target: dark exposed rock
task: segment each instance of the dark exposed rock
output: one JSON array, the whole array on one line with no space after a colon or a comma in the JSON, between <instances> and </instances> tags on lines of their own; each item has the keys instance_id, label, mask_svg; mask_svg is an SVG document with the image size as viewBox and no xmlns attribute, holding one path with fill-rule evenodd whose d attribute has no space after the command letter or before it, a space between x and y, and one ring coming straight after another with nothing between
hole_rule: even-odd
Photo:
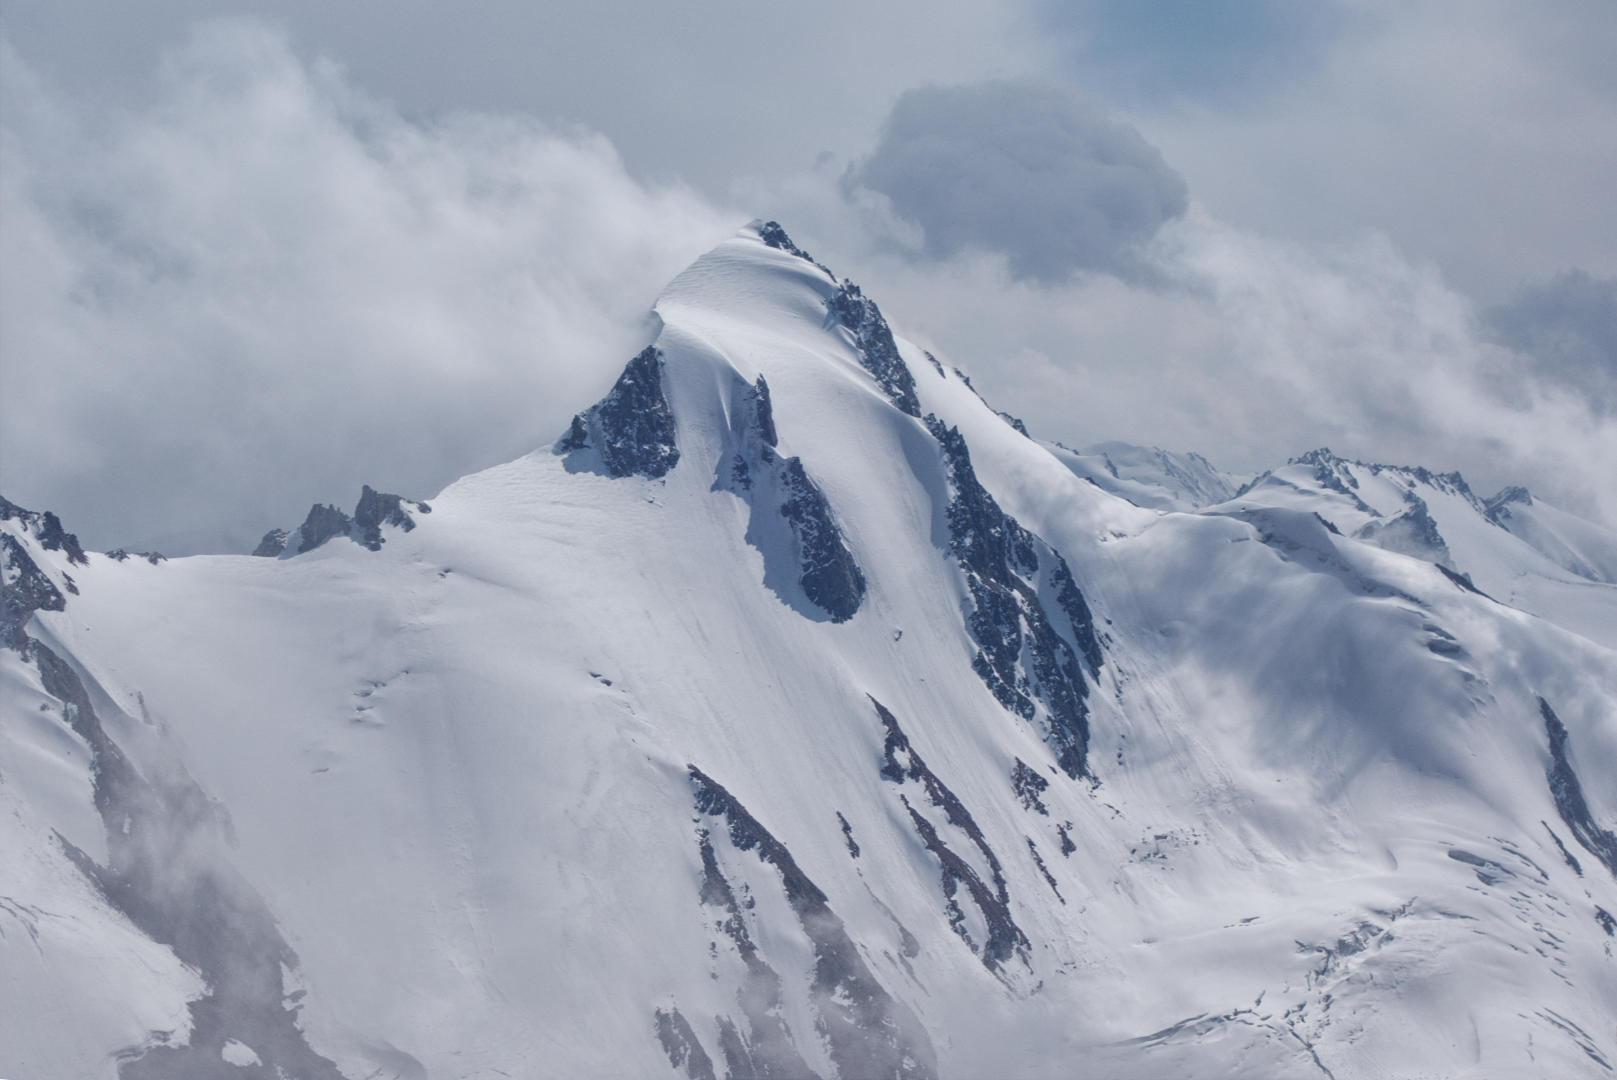
<instances>
[{"instance_id":1,"label":"dark exposed rock","mask_svg":"<svg viewBox=\"0 0 1617 1080\"><path fill-rule=\"evenodd\" d=\"M428 503L408 501L395 494L377 492L365 484L353 517L356 541L369 550L379 550L384 542L381 529L384 524L398 527L407 533L417 526L407 507L423 514L431 513Z\"/></svg>"},{"instance_id":2,"label":"dark exposed rock","mask_svg":"<svg viewBox=\"0 0 1617 1080\"><path fill-rule=\"evenodd\" d=\"M1447 851L1448 858L1472 866L1478 879L1483 885L1493 886L1515 876L1514 872L1500 863L1461 849L1452 848Z\"/></svg>"},{"instance_id":3,"label":"dark exposed rock","mask_svg":"<svg viewBox=\"0 0 1617 1080\"><path fill-rule=\"evenodd\" d=\"M827 302L830 315L851 333L862 364L902 412L918 418L920 414L919 403L915 393L913 376L900 356L892 333L875 302L863 296L860 287L845 279L839 289Z\"/></svg>"},{"instance_id":4,"label":"dark exposed rock","mask_svg":"<svg viewBox=\"0 0 1617 1080\"><path fill-rule=\"evenodd\" d=\"M0 521L17 520L28 530L46 551L63 551L70 564L88 565L88 559L75 534L66 531L57 515L51 511L36 512L27 510L0 496Z\"/></svg>"},{"instance_id":5,"label":"dark exposed rock","mask_svg":"<svg viewBox=\"0 0 1617 1080\"><path fill-rule=\"evenodd\" d=\"M1502 527L1513 517L1510 508L1513 504L1529 507L1534 504L1528 489L1519 485L1505 488L1485 502L1485 515L1491 523Z\"/></svg>"},{"instance_id":6,"label":"dark exposed rock","mask_svg":"<svg viewBox=\"0 0 1617 1080\"><path fill-rule=\"evenodd\" d=\"M316 503L312 507L299 530L298 553L306 553L335 537L345 535L349 532L352 522L348 515L333 505Z\"/></svg>"},{"instance_id":7,"label":"dark exposed rock","mask_svg":"<svg viewBox=\"0 0 1617 1080\"><path fill-rule=\"evenodd\" d=\"M756 226L760 239L768 246L795 256L815 266L834 280L834 276L824 264L818 262L806 251L793 242L778 222L770 220Z\"/></svg>"},{"instance_id":8,"label":"dark exposed rock","mask_svg":"<svg viewBox=\"0 0 1617 1080\"><path fill-rule=\"evenodd\" d=\"M36 611L63 611L66 601L62 593L31 557L22 543L8 532L0 532L0 644L22 651L27 641L23 628Z\"/></svg>"},{"instance_id":9,"label":"dark exposed rock","mask_svg":"<svg viewBox=\"0 0 1617 1080\"><path fill-rule=\"evenodd\" d=\"M1564 860L1577 876L1582 877L1583 873L1580 863L1568 850L1562 840L1546 822L1541 821Z\"/></svg>"},{"instance_id":10,"label":"dark exposed rock","mask_svg":"<svg viewBox=\"0 0 1617 1080\"><path fill-rule=\"evenodd\" d=\"M353 517L331 504L314 504L295 535L279 529L268 531L252 554L261 557L277 557L283 554L296 536L296 554L306 553L339 536L347 536L371 551L379 551L384 543L383 525L409 532L417 526L413 514L431 514L431 506L425 502L409 500L395 494L379 492L364 484Z\"/></svg>"},{"instance_id":11,"label":"dark exposed rock","mask_svg":"<svg viewBox=\"0 0 1617 1080\"><path fill-rule=\"evenodd\" d=\"M63 551L70 564L88 565L88 559L75 534L66 531L57 515L51 511L36 512L25 509L0 496L0 521L17 520L32 534L45 551Z\"/></svg>"},{"instance_id":12,"label":"dark exposed rock","mask_svg":"<svg viewBox=\"0 0 1617 1080\"><path fill-rule=\"evenodd\" d=\"M569 452L585 448L589 446L587 424L582 414L575 414L571 422L568 433L558 442L557 449L563 452Z\"/></svg>"},{"instance_id":13,"label":"dark exposed rock","mask_svg":"<svg viewBox=\"0 0 1617 1080\"><path fill-rule=\"evenodd\" d=\"M1034 769L1017 757L1012 772L1012 783L1013 789L1026 809L1035 810L1042 815L1048 816L1048 810L1042 801L1041 795L1048 788L1049 782Z\"/></svg>"},{"instance_id":14,"label":"dark exposed rock","mask_svg":"<svg viewBox=\"0 0 1617 1080\"><path fill-rule=\"evenodd\" d=\"M268 531L251 554L258 557L276 557L283 553L286 547L289 535L287 530L276 528Z\"/></svg>"},{"instance_id":15,"label":"dark exposed rock","mask_svg":"<svg viewBox=\"0 0 1617 1080\"><path fill-rule=\"evenodd\" d=\"M772 448L778 446L778 436L774 422L772 400L767 382L761 373L753 384L750 396L750 403L752 407L752 429L761 443Z\"/></svg>"},{"instance_id":16,"label":"dark exposed rock","mask_svg":"<svg viewBox=\"0 0 1617 1080\"><path fill-rule=\"evenodd\" d=\"M1579 779L1568 758L1569 738L1567 730L1548 703L1540 697L1539 703L1548 738L1552 761L1548 781L1558 812L1576 840L1617 878L1617 835L1594 822Z\"/></svg>"},{"instance_id":17,"label":"dark exposed rock","mask_svg":"<svg viewBox=\"0 0 1617 1080\"><path fill-rule=\"evenodd\" d=\"M674 416L662 386L663 357L657 347L649 346L630 360L609 393L586 413L575 416L568 433L555 445L558 453L574 453L592 447L599 451L601 466L610 477L623 478L636 475L655 480L664 476L679 462Z\"/></svg>"},{"instance_id":18,"label":"dark exposed rock","mask_svg":"<svg viewBox=\"0 0 1617 1080\"><path fill-rule=\"evenodd\" d=\"M1031 438L1028 430L1024 422L1019 418L1005 411L998 410L997 415L1024 437Z\"/></svg>"},{"instance_id":19,"label":"dark exposed rock","mask_svg":"<svg viewBox=\"0 0 1617 1080\"><path fill-rule=\"evenodd\" d=\"M793 579L805 598L834 622L844 622L858 611L866 591L866 580L834 516L828 499L797 457L781 458L775 449L778 440L769 388L761 374L752 385L739 382L732 399L733 451L724 458L717 487L727 487L747 500L752 513L747 538L765 557L765 582L789 603L797 603L785 579ZM779 564L780 554L790 548L794 563L788 573ZM778 515L772 523L766 515Z\"/></svg>"},{"instance_id":20,"label":"dark exposed rock","mask_svg":"<svg viewBox=\"0 0 1617 1080\"><path fill-rule=\"evenodd\" d=\"M1073 824L1069 821L1057 826L1058 833L1060 840L1060 850L1063 857L1067 857L1077 850L1076 845L1071 839L1070 832Z\"/></svg>"},{"instance_id":21,"label":"dark exposed rock","mask_svg":"<svg viewBox=\"0 0 1617 1080\"><path fill-rule=\"evenodd\" d=\"M1101 645L1095 629L1093 615L1064 558L1056 553L1052 582L1056 588L1057 602L1067 617L1072 637L1088 665L1092 674L1097 676L1103 661Z\"/></svg>"},{"instance_id":22,"label":"dark exposed rock","mask_svg":"<svg viewBox=\"0 0 1617 1080\"><path fill-rule=\"evenodd\" d=\"M1066 903L1060 892L1056 881L1048 869L1033 839L1029 837L1026 840L1031 855L1039 871L1059 901L1064 905Z\"/></svg>"},{"instance_id":23,"label":"dark exposed rock","mask_svg":"<svg viewBox=\"0 0 1617 1080\"><path fill-rule=\"evenodd\" d=\"M967 627L978 646L972 667L1003 707L1032 722L1043 712L1047 738L1063 771L1075 778L1085 774L1088 737L1087 685L1074 648L1081 649L1093 670L1098 669L1101 655L1090 612L1063 558L1005 513L977 479L963 435L930 415L926 424L942 448L953 492L947 511L951 549L963 571L972 601ZM1039 579L1041 565L1045 566L1073 640L1059 633L1032 582Z\"/></svg>"},{"instance_id":24,"label":"dark exposed rock","mask_svg":"<svg viewBox=\"0 0 1617 1080\"><path fill-rule=\"evenodd\" d=\"M839 810L836 815L840 824L844 837L846 846L851 858L859 859L861 850L854 837L852 827L843 814Z\"/></svg>"},{"instance_id":25,"label":"dark exposed rock","mask_svg":"<svg viewBox=\"0 0 1617 1080\"><path fill-rule=\"evenodd\" d=\"M701 1045L693 1029L676 1007L666 1011L660 1008L654 1011L655 1030L658 1038L675 1069L683 1069L690 1080L716 1080L713 1062Z\"/></svg>"},{"instance_id":26,"label":"dark exposed rock","mask_svg":"<svg viewBox=\"0 0 1617 1080\"><path fill-rule=\"evenodd\" d=\"M177 767L137 769L103 727L77 671L41 642L29 641L29 651L37 664L44 690L62 704L64 718L90 749L94 804L104 826L108 856L105 867L62 838L64 851L113 906L156 942L169 946L180 960L200 973L208 988L192 1005L189 1045L131 1049L120 1056L120 1080L203 1080L220 1075L221 1052L227 1039L236 1039L254 1048L262 1063L231 1073L260 1080L292 1075L310 1080L343 1080L334 1064L310 1048L297 1021L297 1005L290 1005L282 971L297 962L262 900L226 860L225 828L219 806Z\"/></svg>"},{"instance_id":27,"label":"dark exposed rock","mask_svg":"<svg viewBox=\"0 0 1617 1080\"><path fill-rule=\"evenodd\" d=\"M142 558L152 565L157 565L162 562L168 561L166 556L156 551L131 553L122 547L106 553L108 558L118 562L124 562L133 556Z\"/></svg>"},{"instance_id":28,"label":"dark exposed rock","mask_svg":"<svg viewBox=\"0 0 1617 1080\"><path fill-rule=\"evenodd\" d=\"M1436 563L1436 568L1455 585L1463 590L1488 599L1493 599L1475 585L1468 573L1459 572L1441 563Z\"/></svg>"},{"instance_id":29,"label":"dark exposed rock","mask_svg":"<svg viewBox=\"0 0 1617 1080\"><path fill-rule=\"evenodd\" d=\"M905 735L896 717L873 697L869 698L885 730L881 776L897 784L912 780L919 782L932 805L944 811L947 821L971 840L988 866L993 889L989 888L973 868L941 839L934 826L901 795L902 801L925 846L939 860L947 915L953 930L975 950L978 946L970 940L957 897L958 888L963 884L988 927L988 940L981 945L980 956L985 966L993 972L1015 954L1028 963L1030 944L1010 913L1008 889L999 860L969 811L950 788L929 768Z\"/></svg>"},{"instance_id":30,"label":"dark exposed rock","mask_svg":"<svg viewBox=\"0 0 1617 1080\"><path fill-rule=\"evenodd\" d=\"M1440 563L1450 561L1450 551L1431 514L1427 502L1407 491L1404 499L1410 509L1389 520L1372 521L1359 530L1358 536L1394 551L1430 559Z\"/></svg>"},{"instance_id":31,"label":"dark exposed rock","mask_svg":"<svg viewBox=\"0 0 1617 1080\"><path fill-rule=\"evenodd\" d=\"M806 473L799 458L793 457L782 461L781 487L785 497L779 509L790 525L798 543L802 568L801 584L807 597L830 615L834 622L846 621L856 613L865 594L866 584L863 573L849 550L831 513L828 501L821 490Z\"/></svg>"},{"instance_id":32,"label":"dark exposed rock","mask_svg":"<svg viewBox=\"0 0 1617 1080\"><path fill-rule=\"evenodd\" d=\"M698 812L726 821L731 844L739 851L752 852L779 873L787 899L814 948L815 966L809 993L833 1062L842 1077L920 1078L936 1076L936 1056L922 1026L906 1007L892 998L870 972L824 893L802 872L787 849L722 786L693 765L688 767ZM808 1075L806 1066L790 1073L743 1072L738 1075ZM756 1041L749 1049L755 1061L758 1049ZM731 1051L722 1045L729 1065Z\"/></svg>"},{"instance_id":33,"label":"dark exposed rock","mask_svg":"<svg viewBox=\"0 0 1617 1080\"><path fill-rule=\"evenodd\" d=\"M1617 936L1617 918L1598 905L1595 908L1595 919L1608 936Z\"/></svg>"}]
</instances>

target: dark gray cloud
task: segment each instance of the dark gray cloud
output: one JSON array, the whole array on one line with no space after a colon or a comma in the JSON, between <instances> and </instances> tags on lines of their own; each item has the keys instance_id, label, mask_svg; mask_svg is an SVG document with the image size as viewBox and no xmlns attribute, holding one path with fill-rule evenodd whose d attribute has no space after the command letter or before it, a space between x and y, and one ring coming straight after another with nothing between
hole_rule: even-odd
<instances>
[{"instance_id":1,"label":"dark gray cloud","mask_svg":"<svg viewBox=\"0 0 1617 1080\"><path fill-rule=\"evenodd\" d=\"M1156 149L1130 125L1116 121L1090 103L1059 87L1026 81L993 81L966 86L932 86L907 91L897 100L873 154L850 170L849 183L885 194L898 214L923 228L927 253L939 258L974 249L1005 254L1012 276L1056 283L1077 271L1100 271L1129 276L1139 268L1138 250L1165 222L1184 215L1188 205L1187 186Z\"/></svg>"},{"instance_id":2,"label":"dark gray cloud","mask_svg":"<svg viewBox=\"0 0 1617 1080\"><path fill-rule=\"evenodd\" d=\"M1582 393L1593 408L1607 414L1617 413L1617 278L1599 278L1581 269L1571 269L1547 281L1527 286L1512 300L1487 311L1485 321L1497 340L1529 358L1536 373Z\"/></svg>"}]
</instances>

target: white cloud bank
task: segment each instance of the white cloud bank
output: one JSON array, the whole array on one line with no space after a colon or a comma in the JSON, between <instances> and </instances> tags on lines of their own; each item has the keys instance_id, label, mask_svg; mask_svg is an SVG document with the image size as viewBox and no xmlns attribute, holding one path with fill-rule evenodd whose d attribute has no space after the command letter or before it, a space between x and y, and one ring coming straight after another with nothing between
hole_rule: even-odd
<instances>
[{"instance_id":1,"label":"white cloud bank","mask_svg":"<svg viewBox=\"0 0 1617 1080\"><path fill-rule=\"evenodd\" d=\"M89 545L246 550L268 526L295 524L312 500L352 503L361 483L426 497L451 479L547 442L606 386L649 333L644 314L667 279L751 215L774 216L831 267L860 281L900 328L970 370L993 402L1025 417L1038 435L1078 444L1112 437L1199 451L1231 469L1259 469L1321 444L1354 456L1464 470L1479 489L1524 482L1546 497L1617 522L1617 421L1491 338L1469 300L1383 239L1305 248L1228 227L1191 202L1188 214L1133 215L1124 241L1107 235L1075 276L1013 274L1021 245L1038 241L1050 200L1025 202L1030 219L928 252L928 231L830 158L813 174L749 184L732 212L677 186L649 186L630 177L605 137L509 116L459 114L417 122L357 91L333 65L298 61L282 37L250 23L206 26L170 59L156 103L110 116L81 113L34 79L22 57L4 55L0 185L0 490L21 503L56 509ZM969 154L972 129L951 132L951 154Z\"/></svg>"},{"instance_id":2,"label":"white cloud bank","mask_svg":"<svg viewBox=\"0 0 1617 1080\"><path fill-rule=\"evenodd\" d=\"M331 64L302 65L281 36L250 22L208 24L170 57L157 105L121 115L79 115L34 79L22 57L4 56L0 271L0 478L12 499L54 508L92 544L241 550L272 524L295 524L312 500L352 503L362 482L421 496L462 474L549 441L579 404L593 399L646 336L645 311L666 281L740 222L680 187L647 187L629 178L608 140L586 131L556 131L520 118L462 115L417 124L355 90Z\"/></svg>"}]
</instances>

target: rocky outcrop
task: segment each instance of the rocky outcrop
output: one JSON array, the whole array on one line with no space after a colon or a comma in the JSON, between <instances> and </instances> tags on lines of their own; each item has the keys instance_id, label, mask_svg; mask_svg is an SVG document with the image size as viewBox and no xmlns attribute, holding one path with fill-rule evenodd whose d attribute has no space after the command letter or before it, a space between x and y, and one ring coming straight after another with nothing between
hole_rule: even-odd
<instances>
[{"instance_id":1,"label":"rocky outcrop","mask_svg":"<svg viewBox=\"0 0 1617 1080\"><path fill-rule=\"evenodd\" d=\"M251 554L257 557L277 557L285 551L289 536L287 530L276 528L268 531Z\"/></svg>"},{"instance_id":2,"label":"rocky outcrop","mask_svg":"<svg viewBox=\"0 0 1617 1080\"><path fill-rule=\"evenodd\" d=\"M817 1017L817 1028L841 1077L916 1080L937 1076L936 1055L919 1020L875 979L825 894L804 874L788 850L724 787L693 765L688 767L698 813L725 825L730 843L739 852L751 852L777 872L788 903L813 946L814 966L808 993ZM721 1051L732 1076L813 1076L794 1051L771 1041L780 1016L759 1002L752 1005L763 1012L750 1020L755 1032L749 1046L743 1044L733 1026L721 1025ZM728 911L737 944L750 969L763 962L746 929L746 920L727 881L719 871L708 836L701 835L704 871L703 902ZM762 1003L769 1001L767 979L763 989ZM768 1046L768 1059L760 1060L760 1050ZM749 998L748 987L741 994L745 1007ZM759 1038L760 1027L770 1038Z\"/></svg>"},{"instance_id":3,"label":"rocky outcrop","mask_svg":"<svg viewBox=\"0 0 1617 1080\"><path fill-rule=\"evenodd\" d=\"M1583 791L1581 782L1569 759L1569 733L1548 702L1540 697L1539 704L1548 739L1551 759L1548 781L1558 812L1575 839L1617 879L1617 835L1595 822Z\"/></svg>"},{"instance_id":4,"label":"rocky outcrop","mask_svg":"<svg viewBox=\"0 0 1617 1080\"><path fill-rule=\"evenodd\" d=\"M362 492L352 516L331 504L314 504L301 525L290 533L283 529L270 529L251 554L260 557L281 557L287 554L298 555L311 551L333 539L345 536L371 551L379 551L385 542L384 525L407 533L417 527L415 515L431 514L432 509L429 503L407 499L397 494L379 492L367 485L362 485Z\"/></svg>"},{"instance_id":5,"label":"rocky outcrop","mask_svg":"<svg viewBox=\"0 0 1617 1080\"><path fill-rule=\"evenodd\" d=\"M663 358L659 349L649 346L629 362L607 396L584 413L575 415L568 431L556 444L556 452L576 456L576 468L589 468L582 455L592 449L598 456L600 470L614 478L637 476L655 480L664 476L679 462L675 422L662 385Z\"/></svg>"},{"instance_id":6,"label":"rocky outcrop","mask_svg":"<svg viewBox=\"0 0 1617 1080\"><path fill-rule=\"evenodd\" d=\"M800 460L794 457L782 460L780 486L783 496L779 511L789 524L797 542L802 570L800 583L808 599L830 615L833 622L846 621L856 613L865 594L866 581L834 518L824 493L807 474Z\"/></svg>"},{"instance_id":7,"label":"rocky outcrop","mask_svg":"<svg viewBox=\"0 0 1617 1080\"><path fill-rule=\"evenodd\" d=\"M754 227L763 243L770 247L795 256L814 266L834 280L834 276L826 266L813 259L811 255L793 242L779 223L773 220L760 223L755 223Z\"/></svg>"},{"instance_id":8,"label":"rocky outcrop","mask_svg":"<svg viewBox=\"0 0 1617 1080\"><path fill-rule=\"evenodd\" d=\"M51 511L36 512L25 509L0 496L0 522L15 520L33 536L45 551L62 551L70 564L88 565L88 559L75 534L66 531L57 515Z\"/></svg>"},{"instance_id":9,"label":"rocky outcrop","mask_svg":"<svg viewBox=\"0 0 1617 1080\"><path fill-rule=\"evenodd\" d=\"M786 574L776 565L784 548L790 548L792 582L808 602L834 622L845 622L857 612L866 592L866 581L826 496L798 457L781 457L776 450L778 440L769 386L761 374L751 385L739 381L732 394L730 448L721 463L717 486L730 490L747 501L752 513L747 538L765 556L765 581L791 603L793 592L778 580Z\"/></svg>"},{"instance_id":10,"label":"rocky outcrop","mask_svg":"<svg viewBox=\"0 0 1617 1080\"><path fill-rule=\"evenodd\" d=\"M861 363L900 410L912 416L920 417L919 403L915 393L913 376L900 355L893 335L875 302L863 296L860 287L845 279L827 302L829 314L850 333Z\"/></svg>"},{"instance_id":11,"label":"rocky outcrop","mask_svg":"<svg viewBox=\"0 0 1617 1080\"><path fill-rule=\"evenodd\" d=\"M675 1069L684 1071L689 1080L717 1080L712 1061L702 1046L690 1024L677 1008L665 1010L659 1008L653 1012L657 1037Z\"/></svg>"},{"instance_id":12,"label":"rocky outcrop","mask_svg":"<svg viewBox=\"0 0 1617 1080\"><path fill-rule=\"evenodd\" d=\"M60 611L65 610L65 598L62 592L40 568L29 554L25 546L9 533L0 533L0 644L22 651L27 638L22 629L37 610Z\"/></svg>"},{"instance_id":13,"label":"rocky outcrop","mask_svg":"<svg viewBox=\"0 0 1617 1080\"><path fill-rule=\"evenodd\" d=\"M874 697L869 698L885 730L881 776L897 785L916 782L932 806L942 811L947 822L975 846L988 871L988 881L942 838L935 824L913 806L905 794L899 798L926 849L938 860L947 919L955 933L975 952L990 971L998 973L1004 963L1015 955L1030 965L1031 945L1011 914L1008 888L1000 862L971 813L949 787L932 771L911 744L895 716ZM958 894L963 889L987 928L987 939L980 943L972 941Z\"/></svg>"},{"instance_id":14,"label":"rocky outcrop","mask_svg":"<svg viewBox=\"0 0 1617 1080\"><path fill-rule=\"evenodd\" d=\"M1041 721L1061 769L1074 778L1085 774L1088 743L1088 686L1077 658L1081 651L1093 671L1100 667L1100 649L1091 614L1064 559L1003 511L977 478L963 436L930 415L926 424L942 448L952 493L947 510L951 550L965 577L971 604L966 626L978 648L972 667L1002 706L1030 721ZM1047 581L1067 622L1067 637L1059 632L1036 587L1041 580Z\"/></svg>"},{"instance_id":15,"label":"rocky outcrop","mask_svg":"<svg viewBox=\"0 0 1617 1080\"><path fill-rule=\"evenodd\" d=\"M312 550L335 537L347 535L352 527L352 520L347 514L330 504L314 504L299 529L297 553L301 554Z\"/></svg>"},{"instance_id":16,"label":"rocky outcrop","mask_svg":"<svg viewBox=\"0 0 1617 1080\"><path fill-rule=\"evenodd\" d=\"M431 508L427 503L409 501L396 494L377 492L365 484L352 520L355 541L372 551L380 550L384 542L382 525L390 525L407 533L417 526L409 510L424 514L431 513Z\"/></svg>"}]
</instances>

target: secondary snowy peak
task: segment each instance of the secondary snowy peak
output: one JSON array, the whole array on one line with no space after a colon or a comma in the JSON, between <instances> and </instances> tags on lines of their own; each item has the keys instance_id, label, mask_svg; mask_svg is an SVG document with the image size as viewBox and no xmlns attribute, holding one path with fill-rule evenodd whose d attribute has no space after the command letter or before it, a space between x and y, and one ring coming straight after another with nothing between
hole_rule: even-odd
<instances>
[{"instance_id":1,"label":"secondary snowy peak","mask_svg":"<svg viewBox=\"0 0 1617 1080\"><path fill-rule=\"evenodd\" d=\"M1459 473L1435 473L1423 467L1393 466L1345 459L1324 448L1296 457L1285 466L1262 474L1225 502L1208 508L1209 513L1242 513L1257 507L1286 508L1317 514L1339 533L1435 564L1492 598L1541 616L1617 649L1617 549L1617 535L1530 497L1524 489L1508 489L1488 501L1478 497Z\"/></svg>"},{"instance_id":2,"label":"secondary snowy peak","mask_svg":"<svg viewBox=\"0 0 1617 1080\"><path fill-rule=\"evenodd\" d=\"M1490 521L1504 529L1565 570L1592 581L1617 585L1617 534L1536 499L1524 487L1509 487L1486 501L1486 515Z\"/></svg>"},{"instance_id":3,"label":"secondary snowy peak","mask_svg":"<svg viewBox=\"0 0 1617 1080\"><path fill-rule=\"evenodd\" d=\"M1230 499L1242 485L1242 480L1222 472L1197 453L1176 453L1112 440L1075 450L1056 442L1042 444L1076 475L1143 508L1189 512Z\"/></svg>"}]
</instances>

